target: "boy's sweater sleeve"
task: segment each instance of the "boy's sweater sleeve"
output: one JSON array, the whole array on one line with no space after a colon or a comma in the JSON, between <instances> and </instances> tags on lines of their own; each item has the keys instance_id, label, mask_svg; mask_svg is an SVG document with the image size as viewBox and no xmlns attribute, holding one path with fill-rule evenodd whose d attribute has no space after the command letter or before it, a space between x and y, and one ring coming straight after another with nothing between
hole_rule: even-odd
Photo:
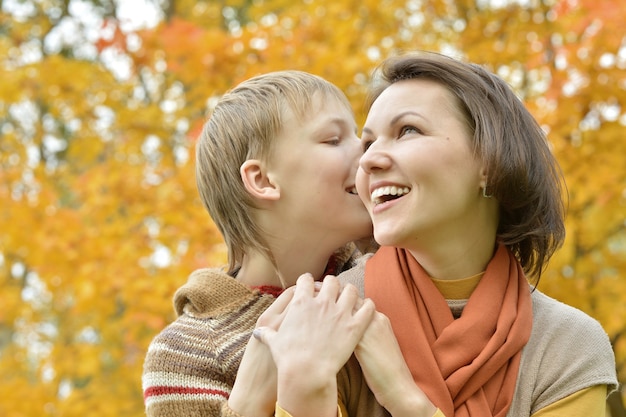
<instances>
[{"instance_id":1,"label":"boy's sweater sleeve","mask_svg":"<svg viewBox=\"0 0 626 417\"><path fill-rule=\"evenodd\" d=\"M183 315L154 338L145 357L142 382L146 415L150 417L184 417L217 416L221 414L222 403L226 401L230 393L234 376L229 374L228 369L221 369L215 358L210 358L211 350L189 342L189 329L194 329L193 337L210 341L210 334L202 321L189 316Z\"/></svg>"},{"instance_id":2,"label":"boy's sweater sleeve","mask_svg":"<svg viewBox=\"0 0 626 417\"><path fill-rule=\"evenodd\" d=\"M175 296L175 308L179 317L158 334L151 343L145 356L142 382L146 415L150 417L192 417L221 416L222 406L229 397L246 346L258 317L273 302L274 297L262 294L240 283L220 270L205 269L196 271L190 276L188 282L178 290Z\"/></svg>"}]
</instances>

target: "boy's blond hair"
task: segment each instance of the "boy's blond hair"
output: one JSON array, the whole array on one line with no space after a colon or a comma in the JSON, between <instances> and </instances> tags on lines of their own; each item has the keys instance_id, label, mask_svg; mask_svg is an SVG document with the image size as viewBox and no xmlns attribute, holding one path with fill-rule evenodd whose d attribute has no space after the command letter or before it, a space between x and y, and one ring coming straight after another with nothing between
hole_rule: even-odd
<instances>
[{"instance_id":1,"label":"boy's blond hair","mask_svg":"<svg viewBox=\"0 0 626 417\"><path fill-rule=\"evenodd\" d=\"M322 104L327 99L339 100L352 112L349 102L343 92L331 83L318 76L304 72L291 70L273 72L257 76L243 82L220 98L204 127L196 147L196 178L201 200L224 238L228 251L229 273L234 273L241 264L244 254L250 250L266 252L273 259L264 238L264 233L254 221L252 214L256 204L245 188L240 175L240 167L246 160L255 159L267 161L270 156L275 138L281 133L287 112L292 113L300 123L318 109L313 106L314 97L320 98Z\"/></svg>"}]
</instances>

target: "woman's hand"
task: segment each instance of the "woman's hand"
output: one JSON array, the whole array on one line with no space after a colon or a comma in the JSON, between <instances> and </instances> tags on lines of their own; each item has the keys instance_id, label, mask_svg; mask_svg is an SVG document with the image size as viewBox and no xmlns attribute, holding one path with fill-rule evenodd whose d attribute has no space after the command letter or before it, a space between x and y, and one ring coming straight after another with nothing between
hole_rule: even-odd
<instances>
[{"instance_id":1,"label":"woman's hand","mask_svg":"<svg viewBox=\"0 0 626 417\"><path fill-rule=\"evenodd\" d=\"M327 276L317 293L315 283L311 275L305 274L298 279L292 299L283 311L268 310L258 319L261 326L256 329L254 335L270 348L277 367L278 377L278 404L293 416L335 416L337 411L337 396L336 375L349 358L370 322L375 310L371 300L360 300L355 286L349 285L342 289L338 280L333 276ZM283 320L278 329L263 324L267 320L272 321L274 316Z\"/></svg>"},{"instance_id":2,"label":"woman's hand","mask_svg":"<svg viewBox=\"0 0 626 417\"><path fill-rule=\"evenodd\" d=\"M394 417L410 416L415 417L432 417L437 409L423 392L415 383L401 351L388 318L382 313L376 312L373 319L355 350L355 354L361 366L366 381L379 403Z\"/></svg>"}]
</instances>

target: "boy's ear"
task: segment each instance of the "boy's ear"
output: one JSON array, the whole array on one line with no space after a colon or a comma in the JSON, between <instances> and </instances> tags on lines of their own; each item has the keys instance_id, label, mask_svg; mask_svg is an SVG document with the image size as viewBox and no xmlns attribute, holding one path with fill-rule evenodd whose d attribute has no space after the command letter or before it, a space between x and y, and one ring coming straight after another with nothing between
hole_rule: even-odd
<instances>
[{"instance_id":1,"label":"boy's ear","mask_svg":"<svg viewBox=\"0 0 626 417\"><path fill-rule=\"evenodd\" d=\"M263 200L278 200L280 197L280 190L279 186L273 183L266 173L263 163L259 160L251 159L252 160L247 160L240 166L240 174L246 190L255 198Z\"/></svg>"}]
</instances>

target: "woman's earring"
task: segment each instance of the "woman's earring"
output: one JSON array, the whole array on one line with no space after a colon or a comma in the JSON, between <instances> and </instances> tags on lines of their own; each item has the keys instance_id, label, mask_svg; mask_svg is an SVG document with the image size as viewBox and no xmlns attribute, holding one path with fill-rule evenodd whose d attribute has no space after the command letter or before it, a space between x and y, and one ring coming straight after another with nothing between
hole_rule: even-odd
<instances>
[{"instance_id":1,"label":"woman's earring","mask_svg":"<svg viewBox=\"0 0 626 417\"><path fill-rule=\"evenodd\" d=\"M482 194L484 198L492 198L493 196L493 194L487 194L487 186L484 186L482 190Z\"/></svg>"}]
</instances>

